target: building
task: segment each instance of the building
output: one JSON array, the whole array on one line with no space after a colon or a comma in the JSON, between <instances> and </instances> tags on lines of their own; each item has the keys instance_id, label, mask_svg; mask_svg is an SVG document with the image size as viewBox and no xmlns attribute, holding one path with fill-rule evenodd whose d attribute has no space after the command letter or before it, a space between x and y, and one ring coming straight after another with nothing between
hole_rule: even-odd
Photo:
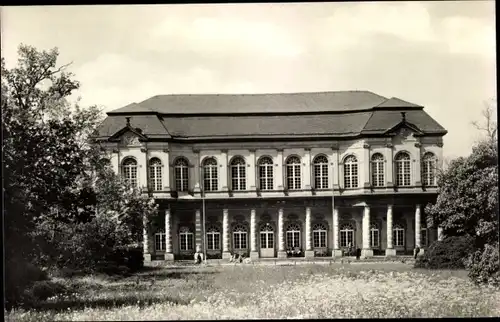
<instances>
[{"instance_id":1,"label":"building","mask_svg":"<svg viewBox=\"0 0 500 322\"><path fill-rule=\"evenodd\" d=\"M98 131L97 138L109 152L112 165L117 172L132 184L150 191L158 202L160 210L157 218L149 224L144 236L145 260L192 258L194 251L206 248L207 258L228 258L234 252L254 258L298 256L343 256L350 246L362 249L362 256L412 254L417 244L422 250L437 237L437 227L426 227L424 206L436 198L436 172L442 165L442 138L447 132L419 106L394 97L389 99L368 91L344 91L312 93L221 95L160 95L110 112Z\"/></svg>"}]
</instances>

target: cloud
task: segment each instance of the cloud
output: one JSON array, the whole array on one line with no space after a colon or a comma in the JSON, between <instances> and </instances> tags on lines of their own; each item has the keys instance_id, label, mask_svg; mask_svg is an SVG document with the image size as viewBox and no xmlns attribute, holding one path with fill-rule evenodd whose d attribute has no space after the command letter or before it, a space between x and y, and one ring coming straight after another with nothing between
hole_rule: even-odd
<instances>
[{"instance_id":1,"label":"cloud","mask_svg":"<svg viewBox=\"0 0 500 322\"><path fill-rule=\"evenodd\" d=\"M479 20L466 17L456 16L445 18L442 23L442 34L450 52L454 54L468 54L485 55L494 58L496 53L496 33L494 25L479 21Z\"/></svg>"},{"instance_id":2,"label":"cloud","mask_svg":"<svg viewBox=\"0 0 500 322\"><path fill-rule=\"evenodd\" d=\"M171 17L165 19L151 30L148 40L149 46L154 46L156 50L169 49L174 45L182 48L187 51L201 52L216 55L231 52L250 53L254 55L289 56L299 56L304 50L299 43L295 42L293 36L284 29L270 22L246 20L228 17L217 18L208 16L196 18L191 20Z\"/></svg>"}]
</instances>

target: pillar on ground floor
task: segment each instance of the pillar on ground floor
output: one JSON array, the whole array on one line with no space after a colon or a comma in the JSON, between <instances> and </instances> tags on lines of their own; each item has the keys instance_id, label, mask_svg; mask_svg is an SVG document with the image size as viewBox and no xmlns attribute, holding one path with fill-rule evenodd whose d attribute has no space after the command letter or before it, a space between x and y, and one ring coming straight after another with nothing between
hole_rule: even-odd
<instances>
[{"instance_id":1,"label":"pillar on ground floor","mask_svg":"<svg viewBox=\"0 0 500 322\"><path fill-rule=\"evenodd\" d=\"M165 260L174 260L174 257L172 247L171 223L171 214L169 209L165 210L165 239L166 243L165 256Z\"/></svg>"},{"instance_id":2,"label":"pillar on ground floor","mask_svg":"<svg viewBox=\"0 0 500 322\"><path fill-rule=\"evenodd\" d=\"M202 252L202 244L203 236L201 218L201 212L198 208L195 212L195 248L196 252Z\"/></svg>"},{"instance_id":3,"label":"pillar on ground floor","mask_svg":"<svg viewBox=\"0 0 500 322\"><path fill-rule=\"evenodd\" d=\"M438 227L437 230L437 235L438 241L442 241L444 238L443 229L442 227Z\"/></svg>"},{"instance_id":4,"label":"pillar on ground floor","mask_svg":"<svg viewBox=\"0 0 500 322\"><path fill-rule=\"evenodd\" d=\"M372 257L373 255L373 250L371 249L370 240L370 207L365 205L364 209L362 223L362 239L363 243L362 254L361 254L363 258Z\"/></svg>"},{"instance_id":5,"label":"pillar on ground floor","mask_svg":"<svg viewBox=\"0 0 500 322\"><path fill-rule=\"evenodd\" d=\"M283 208L279 208L278 213L278 237L279 241L278 254L278 258L286 258L287 256L285 248L284 223L284 212Z\"/></svg>"},{"instance_id":6,"label":"pillar on ground floor","mask_svg":"<svg viewBox=\"0 0 500 322\"><path fill-rule=\"evenodd\" d=\"M387 209L387 214L386 219L387 225L386 232L387 240L387 244L385 252L386 256L394 256L396 255L396 251L393 247L393 206L388 204Z\"/></svg>"},{"instance_id":7,"label":"pillar on ground floor","mask_svg":"<svg viewBox=\"0 0 500 322\"><path fill-rule=\"evenodd\" d=\"M311 221L311 209L310 207L306 207L305 225L306 243L305 257L308 258L314 257L314 252L312 246L312 242Z\"/></svg>"},{"instance_id":8,"label":"pillar on ground floor","mask_svg":"<svg viewBox=\"0 0 500 322\"><path fill-rule=\"evenodd\" d=\"M224 259L228 259L232 256L231 255L229 248L229 214L228 209L223 209L223 228L222 226L223 232L222 238L223 242L223 249L222 258Z\"/></svg>"},{"instance_id":9,"label":"pillar on ground floor","mask_svg":"<svg viewBox=\"0 0 500 322\"><path fill-rule=\"evenodd\" d=\"M333 227L333 233L332 231L333 239L333 244L332 257L340 257L342 256L342 252L339 247L339 212L337 207L334 207L332 211Z\"/></svg>"},{"instance_id":10,"label":"pillar on ground floor","mask_svg":"<svg viewBox=\"0 0 500 322\"><path fill-rule=\"evenodd\" d=\"M415 250L418 246L419 250L421 247L421 207L418 203L415 208ZM422 253L424 252L419 252L419 254Z\"/></svg>"},{"instance_id":11,"label":"pillar on ground floor","mask_svg":"<svg viewBox=\"0 0 500 322\"><path fill-rule=\"evenodd\" d=\"M255 209L251 209L250 216L250 249L251 249L250 253L250 257L251 259L255 259L259 258L259 254L257 250L257 240L256 236L257 232L256 211Z\"/></svg>"},{"instance_id":12,"label":"pillar on ground floor","mask_svg":"<svg viewBox=\"0 0 500 322\"><path fill-rule=\"evenodd\" d=\"M148 225L146 216L143 216L143 256L144 262L150 262L151 260L151 255L149 251L149 246L148 229Z\"/></svg>"}]
</instances>

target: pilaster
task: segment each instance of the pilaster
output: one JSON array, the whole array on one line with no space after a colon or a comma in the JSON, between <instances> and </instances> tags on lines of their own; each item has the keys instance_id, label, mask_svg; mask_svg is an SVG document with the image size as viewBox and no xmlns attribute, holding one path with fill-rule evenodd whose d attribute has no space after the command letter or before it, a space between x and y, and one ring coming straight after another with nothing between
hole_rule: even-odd
<instances>
[{"instance_id":1,"label":"pilaster","mask_svg":"<svg viewBox=\"0 0 500 322\"><path fill-rule=\"evenodd\" d=\"M363 186L366 190L370 188L370 145L366 143L365 143L363 147L363 166L362 177L363 181L362 182Z\"/></svg>"},{"instance_id":2,"label":"pilaster","mask_svg":"<svg viewBox=\"0 0 500 322\"><path fill-rule=\"evenodd\" d=\"M219 171L219 181L220 179L219 188L220 186L222 191L228 191L228 151L226 150L221 150L221 162Z\"/></svg>"},{"instance_id":3,"label":"pilaster","mask_svg":"<svg viewBox=\"0 0 500 322\"><path fill-rule=\"evenodd\" d=\"M304 167L302 172L301 170L304 180L304 186L306 190L309 190L311 187L311 149L309 148L304 148Z\"/></svg>"},{"instance_id":4,"label":"pilaster","mask_svg":"<svg viewBox=\"0 0 500 322\"><path fill-rule=\"evenodd\" d=\"M387 214L386 218L387 226L386 231L387 239L386 256L394 256L396 255L396 251L393 247L393 206L389 204L388 206L387 204Z\"/></svg>"},{"instance_id":5,"label":"pilaster","mask_svg":"<svg viewBox=\"0 0 500 322\"><path fill-rule=\"evenodd\" d=\"M229 214L228 209L223 209L223 232L222 236L223 242L223 253L222 255L223 259L227 259L231 257L230 251L229 248Z\"/></svg>"},{"instance_id":6,"label":"pilaster","mask_svg":"<svg viewBox=\"0 0 500 322\"><path fill-rule=\"evenodd\" d=\"M332 213L333 231L332 233L333 237L333 244L332 257L340 257L342 256L342 252L339 247L339 212L338 207L333 207Z\"/></svg>"},{"instance_id":7,"label":"pilaster","mask_svg":"<svg viewBox=\"0 0 500 322\"><path fill-rule=\"evenodd\" d=\"M393 162L393 147L392 143L387 143L386 146L385 156L386 168L386 186L391 189L394 185L394 180L393 175L394 177Z\"/></svg>"},{"instance_id":8,"label":"pilaster","mask_svg":"<svg viewBox=\"0 0 500 322\"><path fill-rule=\"evenodd\" d=\"M193 187L195 193L200 193L201 189L202 182L201 173L201 167L200 150L194 150L196 157L196 159L194 163L193 172L193 178L194 176L193 185L189 188ZM191 167L190 170L191 172Z\"/></svg>"},{"instance_id":9,"label":"pilaster","mask_svg":"<svg viewBox=\"0 0 500 322\"><path fill-rule=\"evenodd\" d=\"M284 182L283 163L283 149L278 149L277 152L277 156L276 163L277 161L276 172L276 179L277 189L279 190L283 190L284 188Z\"/></svg>"},{"instance_id":10,"label":"pilaster","mask_svg":"<svg viewBox=\"0 0 500 322\"><path fill-rule=\"evenodd\" d=\"M166 245L165 256L165 260L174 260L174 257L172 249L172 243L171 222L171 214L169 209L165 209L165 235Z\"/></svg>"},{"instance_id":11,"label":"pilaster","mask_svg":"<svg viewBox=\"0 0 500 322\"><path fill-rule=\"evenodd\" d=\"M306 207L306 217L305 221L306 235L306 246L305 257L314 257L314 252L312 247L311 230L311 209L310 207Z\"/></svg>"},{"instance_id":12,"label":"pilaster","mask_svg":"<svg viewBox=\"0 0 500 322\"><path fill-rule=\"evenodd\" d=\"M247 166L248 172L247 179L249 184L249 188L252 192L256 190L256 157L255 153L256 151L255 149L251 149L249 154L249 161L248 168Z\"/></svg>"},{"instance_id":13,"label":"pilaster","mask_svg":"<svg viewBox=\"0 0 500 322\"><path fill-rule=\"evenodd\" d=\"M251 247L250 256L253 260L254 259L258 258L259 256L257 249L257 234L256 211L255 209L251 209L250 216L250 249Z\"/></svg>"},{"instance_id":14,"label":"pilaster","mask_svg":"<svg viewBox=\"0 0 500 322\"><path fill-rule=\"evenodd\" d=\"M279 242L278 253L278 258L285 258L287 257L285 249L284 228L284 212L283 208L279 208L278 211L278 238Z\"/></svg>"},{"instance_id":15,"label":"pilaster","mask_svg":"<svg viewBox=\"0 0 500 322\"><path fill-rule=\"evenodd\" d=\"M363 243L362 256L363 258L372 257L373 255L373 250L371 249L370 242L370 207L365 205L364 209L362 223L362 237Z\"/></svg>"},{"instance_id":16,"label":"pilaster","mask_svg":"<svg viewBox=\"0 0 500 322\"><path fill-rule=\"evenodd\" d=\"M339 157L338 148L336 147L332 147L332 155L331 153L332 159L332 173L331 177L332 183L332 187L334 191L339 189L339 180L340 176L339 171Z\"/></svg>"}]
</instances>

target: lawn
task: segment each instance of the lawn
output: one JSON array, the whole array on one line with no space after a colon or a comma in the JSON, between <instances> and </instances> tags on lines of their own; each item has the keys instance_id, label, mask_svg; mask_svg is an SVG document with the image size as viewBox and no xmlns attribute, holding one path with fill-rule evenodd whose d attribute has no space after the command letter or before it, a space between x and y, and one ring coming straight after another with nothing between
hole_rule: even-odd
<instances>
[{"instance_id":1,"label":"lawn","mask_svg":"<svg viewBox=\"0 0 500 322\"><path fill-rule=\"evenodd\" d=\"M116 278L97 276L75 278L61 281L75 288L75 293L47 300L40 309L28 311L17 310L5 314L6 321L101 320L162 320L185 319L256 319L279 318L356 318L459 317L500 316L500 290L487 287L476 287L469 282L464 271L430 271L413 269L411 265L400 263L356 263L348 264L334 263L326 265L305 264L293 266L239 264L230 266L164 267L150 268L128 278Z\"/></svg>"}]
</instances>

